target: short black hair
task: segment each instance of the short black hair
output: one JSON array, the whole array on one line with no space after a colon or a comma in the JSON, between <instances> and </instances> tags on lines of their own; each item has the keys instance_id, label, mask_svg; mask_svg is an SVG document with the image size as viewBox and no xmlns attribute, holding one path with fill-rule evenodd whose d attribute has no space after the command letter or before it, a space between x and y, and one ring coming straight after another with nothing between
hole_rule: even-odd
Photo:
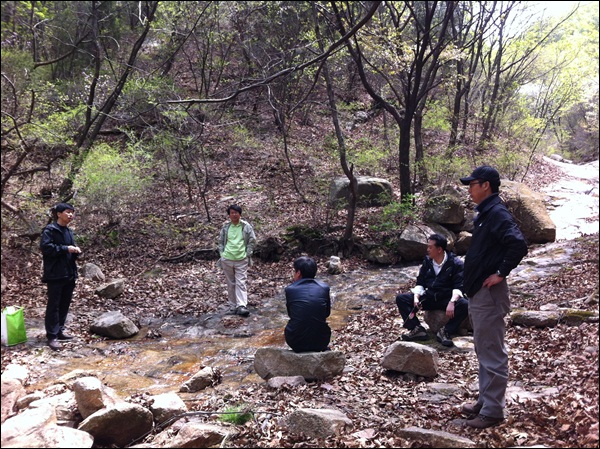
<instances>
[{"instance_id":1,"label":"short black hair","mask_svg":"<svg viewBox=\"0 0 600 449\"><path fill-rule=\"evenodd\" d=\"M302 278L315 278L317 271L317 265L315 261L311 258L306 256L301 256L296 259L293 264L294 271L300 271Z\"/></svg>"},{"instance_id":2,"label":"short black hair","mask_svg":"<svg viewBox=\"0 0 600 449\"><path fill-rule=\"evenodd\" d=\"M443 236L440 234L434 233L436 234L429 235L428 240L434 241L436 246L441 248L445 251L447 247L447 239Z\"/></svg>"},{"instance_id":3,"label":"short black hair","mask_svg":"<svg viewBox=\"0 0 600 449\"><path fill-rule=\"evenodd\" d=\"M233 204L235 205L230 205L227 209L227 213L229 216L230 211L233 210L237 211L241 216L242 214L242 209L240 206Z\"/></svg>"}]
</instances>

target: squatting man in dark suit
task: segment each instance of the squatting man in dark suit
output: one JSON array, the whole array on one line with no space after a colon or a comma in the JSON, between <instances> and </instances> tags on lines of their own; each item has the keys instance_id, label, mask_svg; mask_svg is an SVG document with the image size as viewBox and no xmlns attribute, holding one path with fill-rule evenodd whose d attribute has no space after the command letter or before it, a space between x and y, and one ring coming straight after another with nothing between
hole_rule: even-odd
<instances>
[{"instance_id":1,"label":"squatting man in dark suit","mask_svg":"<svg viewBox=\"0 0 600 449\"><path fill-rule=\"evenodd\" d=\"M433 234L428 237L427 254L420 268L417 278L417 285L409 293L399 294L396 298L396 303L404 322L404 327L410 331L402 335L402 340L409 341L427 340L428 336L425 328L421 325L416 313L420 309L445 311L449 321L437 332L436 339L445 346L453 346L452 336L458 333L459 326L468 315L468 302L463 296L462 290L463 282L463 261L447 249L447 241L445 237L439 234Z\"/></svg>"},{"instance_id":2,"label":"squatting man in dark suit","mask_svg":"<svg viewBox=\"0 0 600 449\"><path fill-rule=\"evenodd\" d=\"M289 320L285 328L285 338L286 342L294 352L319 352L328 350L331 334L331 330L327 322L327 318L330 314L331 309L330 288L327 284L315 279L317 268L316 262L310 257L303 256L296 259L293 264L294 275L292 284L285 288L286 304Z\"/></svg>"}]
</instances>

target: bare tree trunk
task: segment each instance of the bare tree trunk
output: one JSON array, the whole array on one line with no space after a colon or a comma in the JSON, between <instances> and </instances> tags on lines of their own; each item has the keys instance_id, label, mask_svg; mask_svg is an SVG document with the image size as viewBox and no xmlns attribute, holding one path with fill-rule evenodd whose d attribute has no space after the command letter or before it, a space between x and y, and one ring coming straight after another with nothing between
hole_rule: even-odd
<instances>
[{"instance_id":1,"label":"bare tree trunk","mask_svg":"<svg viewBox=\"0 0 600 449\"><path fill-rule=\"evenodd\" d=\"M342 241L348 249L351 246L358 194L358 182L353 172L354 166L348 167L346 156L346 149L344 137L340 125L335 99L334 89L328 67L327 62L323 62L323 74L326 82L328 98L332 118L338 143L338 149L341 167L348 178L350 183L350 199L347 208L347 218L345 230ZM320 32L316 18L316 9L315 12L315 29L317 38L322 47L322 41L320 38Z\"/></svg>"}]
</instances>

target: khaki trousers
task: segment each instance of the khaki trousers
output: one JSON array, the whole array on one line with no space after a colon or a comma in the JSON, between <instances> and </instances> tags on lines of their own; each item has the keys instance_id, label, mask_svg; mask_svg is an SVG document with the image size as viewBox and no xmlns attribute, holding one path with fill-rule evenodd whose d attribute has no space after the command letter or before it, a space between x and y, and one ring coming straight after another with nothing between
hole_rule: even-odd
<instances>
[{"instance_id":1,"label":"khaki trousers","mask_svg":"<svg viewBox=\"0 0 600 449\"><path fill-rule=\"evenodd\" d=\"M228 298L231 307L236 308L242 306L246 307L248 302L246 285L248 265L248 258L237 261L225 259L221 259L221 265L226 279Z\"/></svg>"}]
</instances>

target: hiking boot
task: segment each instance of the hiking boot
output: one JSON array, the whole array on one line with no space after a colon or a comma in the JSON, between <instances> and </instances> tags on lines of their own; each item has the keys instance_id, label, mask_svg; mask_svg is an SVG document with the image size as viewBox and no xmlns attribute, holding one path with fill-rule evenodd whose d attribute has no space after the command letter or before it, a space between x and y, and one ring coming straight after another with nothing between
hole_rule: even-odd
<instances>
[{"instance_id":1,"label":"hiking boot","mask_svg":"<svg viewBox=\"0 0 600 449\"><path fill-rule=\"evenodd\" d=\"M479 414L474 418L466 421L466 425L474 428L483 429L497 425L504 421L504 418L496 418L488 417L484 415Z\"/></svg>"},{"instance_id":2,"label":"hiking boot","mask_svg":"<svg viewBox=\"0 0 600 449\"><path fill-rule=\"evenodd\" d=\"M436 335L436 337L437 341L441 343L443 346L452 347L453 343L452 339L446 331L444 326L443 328L440 328Z\"/></svg>"},{"instance_id":3,"label":"hiking boot","mask_svg":"<svg viewBox=\"0 0 600 449\"><path fill-rule=\"evenodd\" d=\"M401 336L402 340L407 341L423 341L428 339L427 331L420 325L418 325L407 333L406 333Z\"/></svg>"},{"instance_id":4,"label":"hiking boot","mask_svg":"<svg viewBox=\"0 0 600 449\"><path fill-rule=\"evenodd\" d=\"M473 416L478 415L482 408L482 405L479 404L475 402L476 403L466 403L462 405L462 412L468 415L472 415Z\"/></svg>"},{"instance_id":5,"label":"hiking boot","mask_svg":"<svg viewBox=\"0 0 600 449\"><path fill-rule=\"evenodd\" d=\"M59 340L66 341L74 339L74 337L63 333L62 332L58 334L57 339Z\"/></svg>"},{"instance_id":6,"label":"hiking boot","mask_svg":"<svg viewBox=\"0 0 600 449\"><path fill-rule=\"evenodd\" d=\"M49 339L47 344L52 350L57 351L61 349L61 345L60 344L56 338L52 338L54 339Z\"/></svg>"},{"instance_id":7,"label":"hiking boot","mask_svg":"<svg viewBox=\"0 0 600 449\"><path fill-rule=\"evenodd\" d=\"M245 317L249 316L249 312L250 313L247 308L243 306L239 306L236 310L236 314L241 316Z\"/></svg>"}]
</instances>

